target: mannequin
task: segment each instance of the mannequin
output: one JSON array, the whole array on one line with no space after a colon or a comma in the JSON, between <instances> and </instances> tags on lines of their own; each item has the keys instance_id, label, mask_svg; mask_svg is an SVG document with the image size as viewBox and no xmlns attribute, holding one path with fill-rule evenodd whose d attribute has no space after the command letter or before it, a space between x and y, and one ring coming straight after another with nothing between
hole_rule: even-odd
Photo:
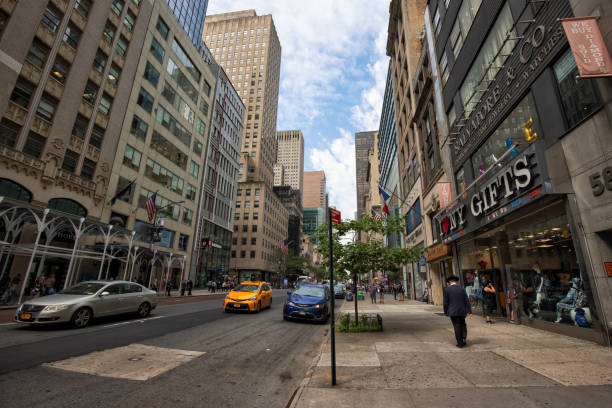
<instances>
[{"instance_id":1,"label":"mannequin","mask_svg":"<svg viewBox=\"0 0 612 408\"><path fill-rule=\"evenodd\" d=\"M567 311L572 310L578 306L577 302L581 289L582 283L580 277L575 277L570 280L572 285L564 298L557 303L556 308L557 310L555 323L560 323L562 319L562 315L563 311Z\"/></svg>"},{"instance_id":2,"label":"mannequin","mask_svg":"<svg viewBox=\"0 0 612 408\"><path fill-rule=\"evenodd\" d=\"M545 280L542 274L539 263L535 263L532 268L536 273L534 280L534 284L535 288L536 296L535 304L539 311L541 304L542 300L545 298L545 294L543 290L544 286L544 282Z\"/></svg>"}]
</instances>

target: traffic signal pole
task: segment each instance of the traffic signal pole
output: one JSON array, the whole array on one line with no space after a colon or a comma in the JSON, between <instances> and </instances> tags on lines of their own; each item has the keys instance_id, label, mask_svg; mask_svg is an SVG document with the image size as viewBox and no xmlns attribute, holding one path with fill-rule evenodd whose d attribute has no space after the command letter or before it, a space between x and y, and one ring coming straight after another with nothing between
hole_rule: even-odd
<instances>
[{"instance_id":1,"label":"traffic signal pole","mask_svg":"<svg viewBox=\"0 0 612 408\"><path fill-rule=\"evenodd\" d=\"M332 209L328 207L329 233L329 253L330 287L331 296L330 309L330 320L331 342L331 371L332 385L336 385L336 373L335 338L335 321L334 312L335 302L334 283L333 248L332 225Z\"/></svg>"}]
</instances>

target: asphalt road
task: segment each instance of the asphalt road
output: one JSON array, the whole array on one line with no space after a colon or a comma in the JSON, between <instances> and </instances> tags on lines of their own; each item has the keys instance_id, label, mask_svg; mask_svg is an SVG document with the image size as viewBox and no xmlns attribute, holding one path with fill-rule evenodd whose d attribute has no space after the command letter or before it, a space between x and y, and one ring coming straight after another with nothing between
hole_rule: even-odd
<instances>
[{"instance_id":1,"label":"asphalt road","mask_svg":"<svg viewBox=\"0 0 612 408\"><path fill-rule=\"evenodd\" d=\"M306 372L330 326L287 322L282 319L282 305L286 297L285 291L274 291L272 308L258 314L226 313L221 312L221 300L207 300L200 302L158 307L146 320L126 316L98 321L90 327L79 330L66 327L33 327L10 324L0 325L0 405L8 407L30 407L36 405L47 407L81 406L162 407L284 407ZM111 349L135 343L166 348L204 352L202 356L146 381L138 381L71 372L40 365L103 350Z\"/></svg>"}]
</instances>

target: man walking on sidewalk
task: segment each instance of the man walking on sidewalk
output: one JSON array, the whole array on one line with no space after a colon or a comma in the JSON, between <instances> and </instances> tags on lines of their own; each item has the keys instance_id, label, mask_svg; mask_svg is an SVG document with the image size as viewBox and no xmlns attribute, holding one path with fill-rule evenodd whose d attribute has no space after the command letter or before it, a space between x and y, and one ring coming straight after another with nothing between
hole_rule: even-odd
<instances>
[{"instance_id":1,"label":"man walking on sidewalk","mask_svg":"<svg viewBox=\"0 0 612 408\"><path fill-rule=\"evenodd\" d=\"M444 290L444 311L445 315L449 316L453 325L458 348L463 348L466 344L467 334L466 315L471 317L472 314L470 302L464 289L458 285L459 278L455 276L450 276L447 280L448 285Z\"/></svg>"}]
</instances>

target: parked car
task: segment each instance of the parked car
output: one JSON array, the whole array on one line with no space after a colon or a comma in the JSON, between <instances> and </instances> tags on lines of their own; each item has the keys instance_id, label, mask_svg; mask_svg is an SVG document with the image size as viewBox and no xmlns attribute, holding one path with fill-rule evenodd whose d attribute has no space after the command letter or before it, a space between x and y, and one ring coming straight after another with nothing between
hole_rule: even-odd
<instances>
[{"instance_id":1,"label":"parked car","mask_svg":"<svg viewBox=\"0 0 612 408\"><path fill-rule=\"evenodd\" d=\"M316 321L325 322L329 318L330 312L329 304L331 297L329 289L327 285L311 284L303 284L293 292L288 292L289 296L283 308L283 319L288 320Z\"/></svg>"},{"instance_id":2,"label":"parked car","mask_svg":"<svg viewBox=\"0 0 612 408\"><path fill-rule=\"evenodd\" d=\"M225 312L236 310L244 310L254 312L260 312L262 308L271 307L272 301L272 292L269 283L257 281L245 281L238 285L228 293L224 301L223 308Z\"/></svg>"},{"instance_id":3,"label":"parked car","mask_svg":"<svg viewBox=\"0 0 612 408\"><path fill-rule=\"evenodd\" d=\"M342 284L336 284L334 288L334 297L337 298L345 298L345 286Z\"/></svg>"},{"instance_id":4,"label":"parked car","mask_svg":"<svg viewBox=\"0 0 612 408\"><path fill-rule=\"evenodd\" d=\"M348 301L352 301L354 300L354 296L352 292L348 291L350 292L346 292L345 296L345 300Z\"/></svg>"},{"instance_id":5,"label":"parked car","mask_svg":"<svg viewBox=\"0 0 612 408\"><path fill-rule=\"evenodd\" d=\"M87 326L94 318L105 316L136 312L141 317L147 317L152 309L157 306L157 293L137 283L125 281L86 281L67 288L58 293L29 300L20 305L15 314L14 321L19 323L40 324L70 322L74 327L79 328Z\"/></svg>"}]
</instances>

